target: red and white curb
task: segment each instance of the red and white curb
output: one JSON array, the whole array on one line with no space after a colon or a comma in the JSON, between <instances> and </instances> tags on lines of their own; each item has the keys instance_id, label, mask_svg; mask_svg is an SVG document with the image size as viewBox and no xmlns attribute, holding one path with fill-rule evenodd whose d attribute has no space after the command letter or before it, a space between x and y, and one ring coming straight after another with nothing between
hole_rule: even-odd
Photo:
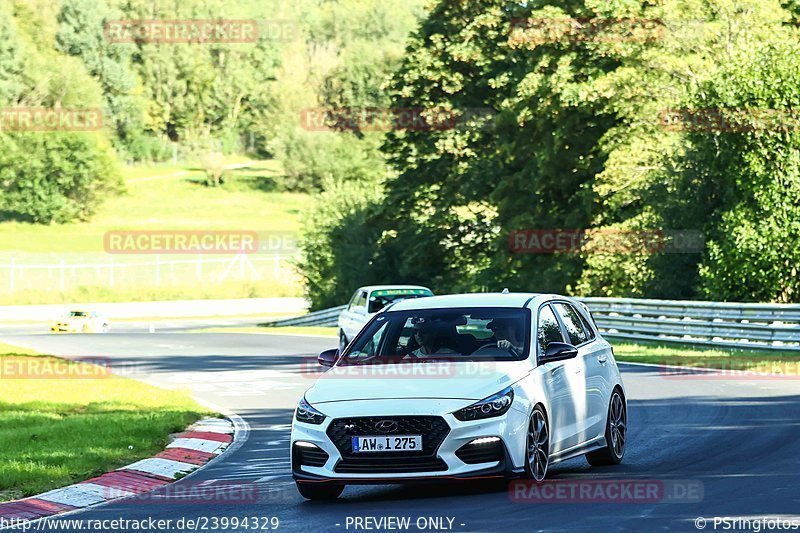
<instances>
[{"instance_id":1,"label":"red and white curb","mask_svg":"<svg viewBox=\"0 0 800 533\"><path fill-rule=\"evenodd\" d=\"M33 520L148 492L178 480L215 458L228 448L234 439L235 425L228 419L209 418L201 420L189 427L185 432L177 434L165 450L152 458L144 459L116 470L77 484L49 491L35 496L0 504L0 518L6 522Z\"/></svg>"}]
</instances>

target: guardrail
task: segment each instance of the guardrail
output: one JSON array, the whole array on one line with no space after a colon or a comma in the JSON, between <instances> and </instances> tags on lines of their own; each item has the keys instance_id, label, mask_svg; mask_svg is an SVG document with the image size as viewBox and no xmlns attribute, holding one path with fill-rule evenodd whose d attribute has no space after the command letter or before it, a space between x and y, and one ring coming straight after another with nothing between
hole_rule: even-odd
<instances>
[{"instance_id":1,"label":"guardrail","mask_svg":"<svg viewBox=\"0 0 800 533\"><path fill-rule=\"evenodd\" d=\"M698 345L800 352L800 304L778 304L732 303L612 298L578 298L589 307L600 330L608 339L649 341ZM339 306L298 317L271 322L270 326L336 326L338 316L346 306Z\"/></svg>"},{"instance_id":2,"label":"guardrail","mask_svg":"<svg viewBox=\"0 0 800 533\"><path fill-rule=\"evenodd\" d=\"M800 305L794 304L725 303L717 302L658 300L610 298L580 298L591 310L597 324L606 337L613 339L641 340L711 346L791 351L800 352Z\"/></svg>"},{"instance_id":3,"label":"guardrail","mask_svg":"<svg viewBox=\"0 0 800 533\"><path fill-rule=\"evenodd\" d=\"M347 306L344 305L313 312L301 316L269 322L266 324L271 327L294 326L319 326L332 327L337 325L339 315Z\"/></svg>"}]
</instances>

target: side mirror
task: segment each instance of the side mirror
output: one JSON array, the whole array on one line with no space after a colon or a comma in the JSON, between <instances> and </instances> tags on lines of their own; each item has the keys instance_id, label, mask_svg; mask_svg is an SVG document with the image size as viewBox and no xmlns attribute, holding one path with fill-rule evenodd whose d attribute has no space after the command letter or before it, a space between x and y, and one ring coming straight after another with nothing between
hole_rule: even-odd
<instances>
[{"instance_id":1,"label":"side mirror","mask_svg":"<svg viewBox=\"0 0 800 533\"><path fill-rule=\"evenodd\" d=\"M551 342L546 347L544 355L539 357L539 362L540 364L570 359L576 357L578 353L578 349L571 344L559 342Z\"/></svg>"},{"instance_id":2,"label":"side mirror","mask_svg":"<svg viewBox=\"0 0 800 533\"><path fill-rule=\"evenodd\" d=\"M339 356L339 349L329 349L319 354L318 359L318 363L322 366L328 367L332 367L335 363Z\"/></svg>"}]
</instances>

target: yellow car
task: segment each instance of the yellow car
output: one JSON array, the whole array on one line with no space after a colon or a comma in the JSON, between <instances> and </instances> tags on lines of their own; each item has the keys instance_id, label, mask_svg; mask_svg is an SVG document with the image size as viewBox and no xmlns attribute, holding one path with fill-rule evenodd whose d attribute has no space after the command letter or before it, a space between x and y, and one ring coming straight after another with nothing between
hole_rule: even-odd
<instances>
[{"instance_id":1,"label":"yellow car","mask_svg":"<svg viewBox=\"0 0 800 533\"><path fill-rule=\"evenodd\" d=\"M109 324L107 318L94 311L84 310L74 310L68 312L65 316L57 320L54 325L50 327L50 332L81 333L101 333L109 331Z\"/></svg>"}]
</instances>

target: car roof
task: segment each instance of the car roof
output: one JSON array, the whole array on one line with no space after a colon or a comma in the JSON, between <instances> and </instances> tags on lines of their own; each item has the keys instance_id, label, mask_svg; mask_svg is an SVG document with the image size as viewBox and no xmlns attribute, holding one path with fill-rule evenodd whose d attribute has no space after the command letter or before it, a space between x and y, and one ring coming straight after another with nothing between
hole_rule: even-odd
<instances>
[{"instance_id":1,"label":"car roof","mask_svg":"<svg viewBox=\"0 0 800 533\"><path fill-rule=\"evenodd\" d=\"M427 287L416 285L373 285L369 286L363 286L358 288L356 292L364 290L370 292L375 290L398 289L420 289L431 290Z\"/></svg>"},{"instance_id":2,"label":"car roof","mask_svg":"<svg viewBox=\"0 0 800 533\"><path fill-rule=\"evenodd\" d=\"M470 294L460 294L433 296L424 298L404 300L392 306L390 311L400 311L426 309L441 308L477 307L499 307L522 308L532 301L542 301L554 298L565 298L560 296L535 293L472 293Z\"/></svg>"}]
</instances>

